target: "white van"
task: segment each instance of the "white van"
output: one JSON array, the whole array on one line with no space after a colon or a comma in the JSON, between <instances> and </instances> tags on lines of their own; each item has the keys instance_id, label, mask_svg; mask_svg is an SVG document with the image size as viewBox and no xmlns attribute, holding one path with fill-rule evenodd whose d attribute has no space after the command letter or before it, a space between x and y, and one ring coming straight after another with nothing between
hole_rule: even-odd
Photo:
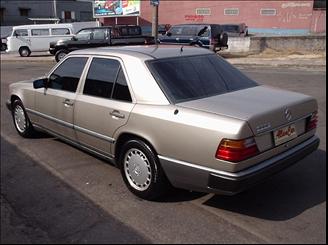
<instances>
[{"instance_id":1,"label":"white van","mask_svg":"<svg viewBox=\"0 0 328 245\"><path fill-rule=\"evenodd\" d=\"M13 27L12 35L7 38L7 52L18 52L23 58L28 56L32 53L30 52L49 51L50 42L57 41L61 39L71 39L73 35L73 28L72 24L41 24L39 25L27 25L17 26Z\"/></svg>"}]
</instances>

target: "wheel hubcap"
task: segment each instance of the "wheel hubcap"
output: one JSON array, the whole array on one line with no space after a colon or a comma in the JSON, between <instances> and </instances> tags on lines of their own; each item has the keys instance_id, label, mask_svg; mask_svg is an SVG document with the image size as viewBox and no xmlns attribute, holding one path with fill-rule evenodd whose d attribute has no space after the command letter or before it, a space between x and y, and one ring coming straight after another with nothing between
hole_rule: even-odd
<instances>
[{"instance_id":1,"label":"wheel hubcap","mask_svg":"<svg viewBox=\"0 0 328 245\"><path fill-rule=\"evenodd\" d=\"M137 149L134 148L129 150L126 154L124 158L124 168L125 174L128 180L130 185L135 189L141 191L148 189L151 183L151 177L152 177L150 164L147 158L143 152Z\"/></svg>"},{"instance_id":2,"label":"wheel hubcap","mask_svg":"<svg viewBox=\"0 0 328 245\"><path fill-rule=\"evenodd\" d=\"M63 53L61 53L58 55L58 59L61 60L63 58L65 58L63 57L67 54Z\"/></svg>"},{"instance_id":3,"label":"wheel hubcap","mask_svg":"<svg viewBox=\"0 0 328 245\"><path fill-rule=\"evenodd\" d=\"M19 132L24 133L26 129L27 123L26 124L26 119L24 111L22 107L18 105L18 106L15 107L14 114L15 124Z\"/></svg>"},{"instance_id":4,"label":"wheel hubcap","mask_svg":"<svg viewBox=\"0 0 328 245\"><path fill-rule=\"evenodd\" d=\"M23 56L27 56L28 54L28 50L24 49L23 48L22 52L21 52Z\"/></svg>"}]
</instances>

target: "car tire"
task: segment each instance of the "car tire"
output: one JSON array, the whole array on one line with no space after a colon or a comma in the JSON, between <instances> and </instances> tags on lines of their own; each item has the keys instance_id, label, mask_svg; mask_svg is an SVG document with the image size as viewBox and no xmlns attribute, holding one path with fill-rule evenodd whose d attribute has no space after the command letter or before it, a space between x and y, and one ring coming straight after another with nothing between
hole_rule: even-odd
<instances>
[{"instance_id":1,"label":"car tire","mask_svg":"<svg viewBox=\"0 0 328 245\"><path fill-rule=\"evenodd\" d=\"M1 51L5 51L7 48L7 44L3 43L1 43Z\"/></svg>"},{"instance_id":2,"label":"car tire","mask_svg":"<svg viewBox=\"0 0 328 245\"><path fill-rule=\"evenodd\" d=\"M19 53L21 57L29 57L31 53L30 49L27 47L22 47L19 49Z\"/></svg>"},{"instance_id":3,"label":"car tire","mask_svg":"<svg viewBox=\"0 0 328 245\"><path fill-rule=\"evenodd\" d=\"M122 148L119 160L121 173L125 183L130 191L137 196L143 199L148 200L153 200L157 199L165 194L169 190L170 185L160 164L157 156L150 146L143 141L138 139L134 139L126 142L122 147Z\"/></svg>"},{"instance_id":4,"label":"car tire","mask_svg":"<svg viewBox=\"0 0 328 245\"><path fill-rule=\"evenodd\" d=\"M226 32L222 32L219 36L218 39L219 37L219 47L226 47L228 43L228 34Z\"/></svg>"},{"instance_id":5,"label":"car tire","mask_svg":"<svg viewBox=\"0 0 328 245\"><path fill-rule=\"evenodd\" d=\"M68 54L68 51L63 49L59 50L55 53L55 58L56 62L58 62L63 58L67 55L65 54Z\"/></svg>"},{"instance_id":6,"label":"car tire","mask_svg":"<svg viewBox=\"0 0 328 245\"><path fill-rule=\"evenodd\" d=\"M35 135L35 131L29 119L22 102L21 101L17 99L12 104L12 114L14 125L16 129L19 134L20 135L25 138L29 138Z\"/></svg>"}]
</instances>

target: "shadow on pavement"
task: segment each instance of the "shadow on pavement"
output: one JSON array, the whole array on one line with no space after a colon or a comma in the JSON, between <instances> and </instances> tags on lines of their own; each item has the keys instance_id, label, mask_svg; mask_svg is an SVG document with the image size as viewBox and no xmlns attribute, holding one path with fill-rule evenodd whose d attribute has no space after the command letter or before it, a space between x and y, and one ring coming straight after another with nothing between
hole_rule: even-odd
<instances>
[{"instance_id":1,"label":"shadow on pavement","mask_svg":"<svg viewBox=\"0 0 328 245\"><path fill-rule=\"evenodd\" d=\"M326 151L318 150L298 163L288 169L247 191L234 196L221 196L217 195L206 201L203 205L207 205L216 208L222 209L241 214L263 219L281 221L290 219L309 209L326 201Z\"/></svg>"},{"instance_id":2,"label":"shadow on pavement","mask_svg":"<svg viewBox=\"0 0 328 245\"><path fill-rule=\"evenodd\" d=\"M182 202L187 201L191 201L202 197L208 194L209 193L192 192L187 190L177 189L172 187L166 195L167 196L162 197L154 202L169 203Z\"/></svg>"},{"instance_id":3,"label":"shadow on pavement","mask_svg":"<svg viewBox=\"0 0 328 245\"><path fill-rule=\"evenodd\" d=\"M177 189L172 187L165 196L155 201L155 202L170 203L178 202L189 201L200 198L201 197L207 195L207 193L192 192L187 190ZM64 141L58 138L54 138L53 140L66 144L68 146L73 147L87 154L104 163L104 164L108 164L112 166L112 167L119 168L115 165L114 161L110 161L103 158L95 154L89 152L80 148L76 147L71 144ZM47 135L51 138L53 136ZM140 201L144 201L141 198Z\"/></svg>"}]
</instances>

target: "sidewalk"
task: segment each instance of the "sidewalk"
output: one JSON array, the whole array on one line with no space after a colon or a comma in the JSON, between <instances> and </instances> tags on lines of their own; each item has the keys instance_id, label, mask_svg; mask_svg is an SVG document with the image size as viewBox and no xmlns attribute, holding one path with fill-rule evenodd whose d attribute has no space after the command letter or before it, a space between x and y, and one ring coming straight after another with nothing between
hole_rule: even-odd
<instances>
[{"instance_id":1,"label":"sidewalk","mask_svg":"<svg viewBox=\"0 0 328 245\"><path fill-rule=\"evenodd\" d=\"M270 53L263 53L255 55L250 55L243 57L226 57L226 60L235 65L248 65L267 66L282 67L280 66L287 67L306 67L313 68L315 67L320 69L326 69L326 53L312 54L292 54Z\"/></svg>"},{"instance_id":2,"label":"sidewalk","mask_svg":"<svg viewBox=\"0 0 328 245\"><path fill-rule=\"evenodd\" d=\"M304 54L306 55L297 54L285 55L275 53L277 54L266 54L250 55L243 57L233 58L235 57L225 57L227 61L234 65L249 66L262 66L285 67L292 67L299 68L303 67L310 68L316 68L322 70L326 70L326 54L323 53L319 54ZM39 53L36 55L32 55L29 57L20 57L19 54L9 54L1 52L1 56L0 57L1 61L15 61L38 62L55 62L54 56L47 53ZM222 54L223 57L226 55Z\"/></svg>"}]
</instances>

